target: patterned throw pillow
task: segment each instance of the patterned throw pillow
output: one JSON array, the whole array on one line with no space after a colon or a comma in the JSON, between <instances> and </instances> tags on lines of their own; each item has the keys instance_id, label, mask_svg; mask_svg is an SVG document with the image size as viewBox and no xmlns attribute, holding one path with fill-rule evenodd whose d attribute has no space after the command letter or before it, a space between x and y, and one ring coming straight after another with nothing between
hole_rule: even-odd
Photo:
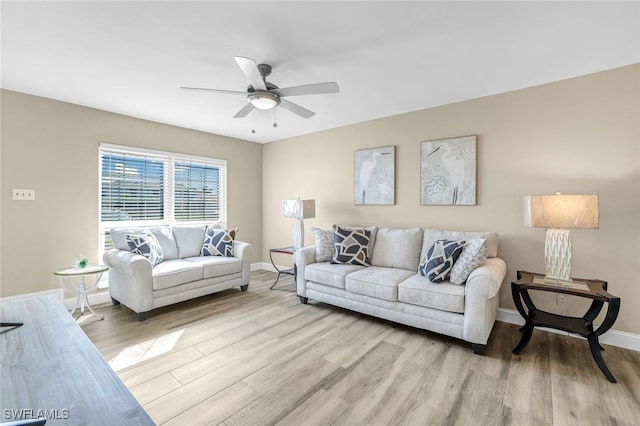
<instances>
[{"instance_id":1,"label":"patterned throw pillow","mask_svg":"<svg viewBox=\"0 0 640 426\"><path fill-rule=\"evenodd\" d=\"M154 266L163 261L164 257L163 251L157 239L152 233L142 232L138 234L127 234L125 238L131 252L143 256Z\"/></svg>"},{"instance_id":2,"label":"patterned throw pillow","mask_svg":"<svg viewBox=\"0 0 640 426\"><path fill-rule=\"evenodd\" d=\"M227 230L216 228L208 224L205 230L205 236L202 248L200 254L202 256L220 256L233 257L233 243L237 229Z\"/></svg>"},{"instance_id":3,"label":"patterned throw pillow","mask_svg":"<svg viewBox=\"0 0 640 426\"><path fill-rule=\"evenodd\" d=\"M330 262L336 264L352 264L366 266L370 266L371 262L370 260L369 247L371 232L365 229L346 229L338 225L334 225L334 241L335 253Z\"/></svg>"},{"instance_id":4,"label":"patterned throw pillow","mask_svg":"<svg viewBox=\"0 0 640 426\"><path fill-rule=\"evenodd\" d=\"M315 240L316 250L315 258L316 262L326 262L331 261L334 255L335 250L334 243L334 232L332 229L328 230L323 230L318 228L312 227L311 229L314 235Z\"/></svg>"},{"instance_id":5,"label":"patterned throw pillow","mask_svg":"<svg viewBox=\"0 0 640 426\"><path fill-rule=\"evenodd\" d=\"M453 284L460 285L465 283L470 273L475 269L484 263L488 255L488 245L486 239L472 239L465 244L460 256L454 264L451 270L450 277L450 282Z\"/></svg>"},{"instance_id":6,"label":"patterned throw pillow","mask_svg":"<svg viewBox=\"0 0 640 426\"><path fill-rule=\"evenodd\" d=\"M465 242L463 241L437 240L429 249L426 256L420 264L418 270L420 274L427 277L431 282L436 283L444 281L448 278L451 270L453 266L463 249Z\"/></svg>"}]
</instances>

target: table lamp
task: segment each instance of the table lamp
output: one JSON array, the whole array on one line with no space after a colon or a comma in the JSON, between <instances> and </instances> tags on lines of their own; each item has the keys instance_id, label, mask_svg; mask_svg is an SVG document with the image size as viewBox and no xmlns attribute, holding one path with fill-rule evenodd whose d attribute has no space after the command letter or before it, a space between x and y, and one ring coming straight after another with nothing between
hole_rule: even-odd
<instances>
[{"instance_id":1,"label":"table lamp","mask_svg":"<svg viewBox=\"0 0 640 426\"><path fill-rule=\"evenodd\" d=\"M285 217L294 219L293 228L293 248L298 249L304 246L304 232L303 219L315 218L315 200L302 200L298 198L293 200L283 200L283 214Z\"/></svg>"},{"instance_id":2,"label":"table lamp","mask_svg":"<svg viewBox=\"0 0 640 426\"><path fill-rule=\"evenodd\" d=\"M534 227L548 228L546 236L545 247L546 281L551 282L571 281L571 266L572 254L571 233L569 228L597 229L599 226L598 195L563 195L559 193L555 195L530 195L524 197L524 214L525 226Z\"/></svg>"}]
</instances>

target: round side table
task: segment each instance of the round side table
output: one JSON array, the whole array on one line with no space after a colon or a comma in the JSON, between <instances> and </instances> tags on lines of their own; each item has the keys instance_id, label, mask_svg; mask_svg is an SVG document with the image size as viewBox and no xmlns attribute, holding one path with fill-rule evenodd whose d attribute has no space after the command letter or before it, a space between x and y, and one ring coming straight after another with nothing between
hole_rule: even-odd
<instances>
[{"instance_id":1,"label":"round side table","mask_svg":"<svg viewBox=\"0 0 640 426\"><path fill-rule=\"evenodd\" d=\"M101 278L104 272L108 271L108 267L103 265L89 265L84 268L72 267L67 267L54 271L54 275L58 277L60 285L63 289L76 294L77 298L75 306L70 313L72 317L78 307L80 307L81 316L84 312L85 307L92 313L100 317L101 320L104 319L104 315L98 315L91 307L87 296L89 291L97 285ZM85 281L85 277L92 274L94 277L93 283L89 285Z\"/></svg>"}]
</instances>

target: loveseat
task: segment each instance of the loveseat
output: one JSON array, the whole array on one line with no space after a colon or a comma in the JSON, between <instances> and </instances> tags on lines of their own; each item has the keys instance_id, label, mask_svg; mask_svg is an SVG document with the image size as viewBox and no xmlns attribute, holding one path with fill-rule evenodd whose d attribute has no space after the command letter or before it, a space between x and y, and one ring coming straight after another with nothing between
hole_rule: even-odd
<instances>
[{"instance_id":1,"label":"loveseat","mask_svg":"<svg viewBox=\"0 0 640 426\"><path fill-rule=\"evenodd\" d=\"M145 320L150 310L239 286L242 291L246 291L250 282L250 264L251 244L235 240L235 230L224 230L218 225L180 225L178 226L159 226L147 228L115 229L109 231L115 248L104 253L103 259L109 270L109 292L115 306L121 303L137 313L139 321Z\"/></svg>"},{"instance_id":2,"label":"loveseat","mask_svg":"<svg viewBox=\"0 0 640 426\"><path fill-rule=\"evenodd\" d=\"M297 294L304 305L311 299L399 323L462 339L471 343L474 353L482 354L488 341L497 314L500 288L506 273L506 263L498 257L498 235L494 232L465 232L415 228L410 229L334 227L333 231L313 229L317 244L296 250L294 258L298 273L296 278ZM428 276L429 269L438 272L429 261L429 255L435 258L438 250L442 250L442 242L457 242L461 248L453 262L443 262L441 266L450 268L451 275L455 272L457 285L452 283L449 274L443 273L437 279L447 278L440 282L432 282ZM350 235L349 230L359 230L359 235ZM339 236L338 229L344 232Z\"/></svg>"}]
</instances>

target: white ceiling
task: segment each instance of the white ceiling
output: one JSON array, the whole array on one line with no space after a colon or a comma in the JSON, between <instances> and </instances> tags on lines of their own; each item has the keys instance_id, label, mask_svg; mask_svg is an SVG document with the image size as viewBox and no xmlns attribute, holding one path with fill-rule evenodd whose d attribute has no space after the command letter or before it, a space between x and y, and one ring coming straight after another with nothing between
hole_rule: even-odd
<instances>
[{"instance_id":1,"label":"white ceiling","mask_svg":"<svg viewBox=\"0 0 640 426\"><path fill-rule=\"evenodd\" d=\"M373 119L527 87L640 62L640 2L620 2L342 2L137 2L1 2L2 88L50 98L160 122L263 143ZM243 56L273 65L273 71L268 80L281 87L332 81L339 83L341 93L288 98L317 113L307 120L277 108L277 128L273 128L274 111L257 111L242 119L231 118L247 101L241 96L182 91L180 85L243 91L248 83L232 57Z\"/></svg>"}]
</instances>

